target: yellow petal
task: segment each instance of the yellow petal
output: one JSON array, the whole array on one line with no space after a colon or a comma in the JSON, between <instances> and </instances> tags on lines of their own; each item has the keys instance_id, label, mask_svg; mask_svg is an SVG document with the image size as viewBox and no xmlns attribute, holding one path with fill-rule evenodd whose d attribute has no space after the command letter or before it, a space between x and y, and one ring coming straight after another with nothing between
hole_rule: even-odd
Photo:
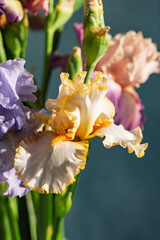
<instances>
[{"instance_id":1,"label":"yellow petal","mask_svg":"<svg viewBox=\"0 0 160 240\"><path fill-rule=\"evenodd\" d=\"M84 141L78 142L68 141L68 138L65 136L58 136L52 132L43 132L35 136L28 137L22 140L16 153L14 166L18 175L23 182L25 186L26 186L41 193L60 193L64 191L68 185L73 183L75 181L74 176L79 173L80 169L84 169L86 162L86 158L88 150L88 141Z\"/></svg>"},{"instance_id":2,"label":"yellow petal","mask_svg":"<svg viewBox=\"0 0 160 240\"><path fill-rule=\"evenodd\" d=\"M143 137L142 134L141 130L138 126L135 130L129 131L125 130L123 126L121 125L118 126L113 123L107 127L99 129L94 132L94 136L105 137L103 143L106 148L109 148L116 145L120 145L125 148L128 147L128 152L131 153L134 151L137 157L142 157L144 156L144 152L148 146L148 144L147 143L143 144L140 144L141 141Z\"/></svg>"}]
</instances>

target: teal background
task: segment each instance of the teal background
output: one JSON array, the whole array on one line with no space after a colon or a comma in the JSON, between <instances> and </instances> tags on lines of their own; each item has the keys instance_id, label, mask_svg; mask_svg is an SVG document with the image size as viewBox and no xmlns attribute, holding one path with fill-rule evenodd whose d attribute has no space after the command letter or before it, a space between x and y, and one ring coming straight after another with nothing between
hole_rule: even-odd
<instances>
[{"instance_id":1,"label":"teal background","mask_svg":"<svg viewBox=\"0 0 160 240\"><path fill-rule=\"evenodd\" d=\"M66 218L66 234L69 240L160 240L160 159L159 155L160 143L160 75L153 74L145 84L138 89L139 94L145 106L145 112L147 116L144 133L144 142L148 142L149 146L145 156L141 159L137 159L133 154L129 155L126 150L119 147L114 147L108 150L103 147L102 140L97 138L93 140L91 148L89 160L85 169L82 173L81 177L72 208ZM120 32L126 32L132 29L136 31L143 31L144 37L151 37L160 51L160 29L159 25L160 21L160 0L109 0L111 1L104 0L105 24L111 26L110 34L114 35ZM30 32L27 59L27 68L29 69L33 66L39 66L35 72L39 84L41 77L44 37L43 32ZM83 16L83 11L81 8L72 18L67 24L61 39L59 51L62 55L69 54L72 50L73 46L77 44L76 37L72 26L74 22L82 22ZM58 69L52 76L51 84L48 93L48 97L56 98L60 82L58 74L60 74Z\"/></svg>"}]
</instances>

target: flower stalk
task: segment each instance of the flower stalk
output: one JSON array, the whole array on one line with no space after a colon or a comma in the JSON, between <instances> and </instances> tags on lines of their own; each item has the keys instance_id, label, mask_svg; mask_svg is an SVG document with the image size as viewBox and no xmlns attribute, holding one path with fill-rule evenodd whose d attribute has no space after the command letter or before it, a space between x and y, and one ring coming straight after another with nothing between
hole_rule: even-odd
<instances>
[{"instance_id":1,"label":"flower stalk","mask_svg":"<svg viewBox=\"0 0 160 240\"><path fill-rule=\"evenodd\" d=\"M7 60L4 46L3 41L3 39L1 31L0 32L0 63L5 62Z\"/></svg>"}]
</instances>

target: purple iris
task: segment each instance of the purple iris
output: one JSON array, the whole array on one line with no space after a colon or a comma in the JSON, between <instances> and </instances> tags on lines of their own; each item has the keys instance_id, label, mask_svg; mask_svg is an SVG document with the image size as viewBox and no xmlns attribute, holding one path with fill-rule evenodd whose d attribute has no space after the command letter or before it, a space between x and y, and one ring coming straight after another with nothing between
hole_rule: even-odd
<instances>
[{"instance_id":1,"label":"purple iris","mask_svg":"<svg viewBox=\"0 0 160 240\"><path fill-rule=\"evenodd\" d=\"M37 88L34 84L33 80L33 76L28 72L24 69L25 60L21 59L16 59L14 60L10 60L6 62L0 64L0 182L6 181L8 184L8 188L5 194L12 197L19 196L23 196L29 189L25 187L21 181L18 177L14 169L14 157L15 153L20 141L25 137L29 135L33 135L34 128L29 125L28 113L33 111L23 105L23 101L35 101L36 99L32 92L36 92Z\"/></svg>"},{"instance_id":2,"label":"purple iris","mask_svg":"<svg viewBox=\"0 0 160 240\"><path fill-rule=\"evenodd\" d=\"M25 70L24 67L25 61L22 59L16 59L14 60L10 60L4 63L0 63L0 138L2 138L4 134L6 134L10 129L14 128L19 130L23 127L22 126L26 124L26 117L24 112L23 105L22 101L35 101L36 97L32 94L32 92L36 92L37 88L34 84L33 82L32 75Z\"/></svg>"}]
</instances>

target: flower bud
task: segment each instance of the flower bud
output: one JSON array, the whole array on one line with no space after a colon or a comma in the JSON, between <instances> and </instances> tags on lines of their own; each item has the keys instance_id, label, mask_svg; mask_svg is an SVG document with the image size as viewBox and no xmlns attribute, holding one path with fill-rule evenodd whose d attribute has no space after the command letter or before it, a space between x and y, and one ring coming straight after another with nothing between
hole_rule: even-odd
<instances>
[{"instance_id":1,"label":"flower bud","mask_svg":"<svg viewBox=\"0 0 160 240\"><path fill-rule=\"evenodd\" d=\"M103 13L103 5L101 0L85 0L84 5L84 19L83 23L84 25L84 29L87 27L101 27L101 28L105 27Z\"/></svg>"},{"instance_id":2,"label":"flower bud","mask_svg":"<svg viewBox=\"0 0 160 240\"><path fill-rule=\"evenodd\" d=\"M18 0L4 0L4 12L6 15L9 22L18 22L22 20L24 16L24 12L21 2Z\"/></svg>"},{"instance_id":3,"label":"flower bud","mask_svg":"<svg viewBox=\"0 0 160 240\"><path fill-rule=\"evenodd\" d=\"M25 48L27 39L28 29L28 18L26 13L23 21L13 24L8 24L4 30L4 40L7 51L8 57L9 58L13 59L16 58L24 57Z\"/></svg>"},{"instance_id":4,"label":"flower bud","mask_svg":"<svg viewBox=\"0 0 160 240\"><path fill-rule=\"evenodd\" d=\"M56 216L59 216L57 217L61 218L66 215L69 211L72 205L72 192L66 193L68 192L60 194L59 194L55 196L55 206Z\"/></svg>"},{"instance_id":5,"label":"flower bud","mask_svg":"<svg viewBox=\"0 0 160 240\"><path fill-rule=\"evenodd\" d=\"M54 31L63 26L69 19L72 16L74 9L75 0L61 0L57 1L57 4L54 9L53 14L52 14L49 16L48 16L50 19L50 21L48 21L49 25L49 28L53 28L51 29L54 30Z\"/></svg>"},{"instance_id":6,"label":"flower bud","mask_svg":"<svg viewBox=\"0 0 160 240\"><path fill-rule=\"evenodd\" d=\"M70 79L72 79L76 73L81 72L83 67L82 59L81 54L81 49L79 47L75 46L73 49L73 50L68 62L67 69L66 69L70 76Z\"/></svg>"},{"instance_id":7,"label":"flower bud","mask_svg":"<svg viewBox=\"0 0 160 240\"><path fill-rule=\"evenodd\" d=\"M101 0L85 0L84 7L84 18L83 25L84 31L83 48L86 59L86 67L87 73L85 81L86 82L88 81L97 63L103 56L107 50L108 46L108 43L107 34L110 28L109 27L105 27L104 23L103 10L103 5Z\"/></svg>"},{"instance_id":8,"label":"flower bud","mask_svg":"<svg viewBox=\"0 0 160 240\"><path fill-rule=\"evenodd\" d=\"M92 27L88 27L84 32L83 49L85 54L87 65L95 65L101 58L105 53L108 47L108 41L107 34L110 28L108 27L102 28Z\"/></svg>"}]
</instances>

